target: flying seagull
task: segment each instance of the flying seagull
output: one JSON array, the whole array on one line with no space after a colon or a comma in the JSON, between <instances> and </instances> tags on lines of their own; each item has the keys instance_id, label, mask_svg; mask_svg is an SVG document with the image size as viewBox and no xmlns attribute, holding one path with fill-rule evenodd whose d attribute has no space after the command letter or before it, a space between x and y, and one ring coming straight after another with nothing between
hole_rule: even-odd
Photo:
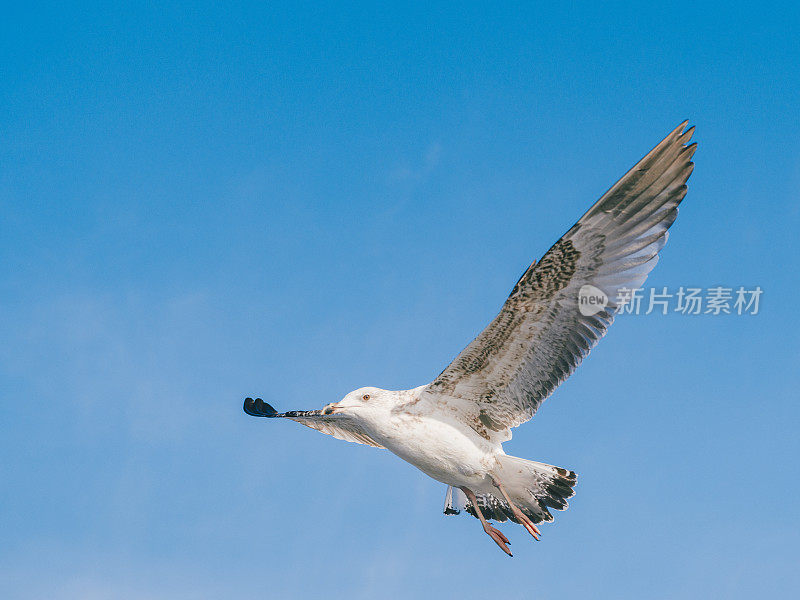
<instances>
[{"instance_id":1,"label":"flying seagull","mask_svg":"<svg viewBox=\"0 0 800 600\"><path fill-rule=\"evenodd\" d=\"M554 520L549 509L565 510L578 476L568 469L506 455L501 444L511 438L511 429L532 418L543 401L571 374L612 323L626 290L640 287L656 263L686 192L696 143L688 144L693 132L684 121L618 181L540 259L525 270L496 317L432 383L408 390L392 391L371 387L360 388L319 410L279 412L259 398L245 400L244 412L257 417L287 418L340 439L389 450L447 487L444 514L458 514L462 509L480 520L483 530L511 557L508 538L488 521L520 523L537 541L541 535L537 524ZM581 288L597 291L604 302L590 310L580 310Z\"/></svg>"}]
</instances>

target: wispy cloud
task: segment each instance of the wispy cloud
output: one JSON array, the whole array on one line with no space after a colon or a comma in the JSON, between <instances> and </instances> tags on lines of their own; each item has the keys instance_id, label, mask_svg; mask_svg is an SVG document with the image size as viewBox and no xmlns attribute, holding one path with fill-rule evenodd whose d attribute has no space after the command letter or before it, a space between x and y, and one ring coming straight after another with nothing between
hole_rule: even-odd
<instances>
[{"instance_id":1,"label":"wispy cloud","mask_svg":"<svg viewBox=\"0 0 800 600\"><path fill-rule=\"evenodd\" d=\"M393 181L404 182L410 182L421 181L431 174L440 163L442 155L442 145L438 142L431 142L415 161L407 161L391 170L388 178Z\"/></svg>"}]
</instances>

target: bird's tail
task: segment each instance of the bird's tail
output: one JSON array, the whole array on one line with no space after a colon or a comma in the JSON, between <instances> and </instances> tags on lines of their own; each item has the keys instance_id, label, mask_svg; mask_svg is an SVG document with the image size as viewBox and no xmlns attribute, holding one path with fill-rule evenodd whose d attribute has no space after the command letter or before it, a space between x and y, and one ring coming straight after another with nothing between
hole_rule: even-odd
<instances>
[{"instance_id":1,"label":"bird's tail","mask_svg":"<svg viewBox=\"0 0 800 600\"><path fill-rule=\"evenodd\" d=\"M573 496L577 475L572 471L558 467L502 454L499 458L499 463L492 475L504 488L514 503L535 523L553 521L553 516L548 509L565 510L568 506L567 499ZM518 522L509 505L499 492L493 493L476 493L478 504L485 518L501 522L508 520ZM474 516L478 515L466 495L460 490L448 486L444 514L458 514L462 508Z\"/></svg>"}]
</instances>

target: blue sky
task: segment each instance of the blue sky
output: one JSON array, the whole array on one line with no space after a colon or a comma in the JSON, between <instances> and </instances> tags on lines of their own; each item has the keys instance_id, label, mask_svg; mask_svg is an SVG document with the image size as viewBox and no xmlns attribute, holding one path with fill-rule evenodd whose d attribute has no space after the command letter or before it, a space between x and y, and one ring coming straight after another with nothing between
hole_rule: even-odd
<instances>
[{"instance_id":1,"label":"blue sky","mask_svg":"<svg viewBox=\"0 0 800 600\"><path fill-rule=\"evenodd\" d=\"M798 10L795 6L578 4L558 9L419 4L388 7L348 4L296 6L173 4L144 7L80 4L5 8L0 39L0 480L0 594L5 598L301 598L323 593L330 598L708 598L795 597L800 589L799 354L796 343L800 160ZM500 553L472 518L441 515L444 487L386 452L341 442L290 423L251 419L240 410L243 396L260 395L282 409L319 407L362 385L405 389L430 381L493 316L521 272L569 227L595 199L671 129L686 117L697 126L698 151L689 194L649 285L763 287L758 316L623 315L579 370L507 444L508 453L572 468L580 474L577 495L537 544L519 527L504 527L516 554L513 560Z\"/></svg>"}]
</instances>

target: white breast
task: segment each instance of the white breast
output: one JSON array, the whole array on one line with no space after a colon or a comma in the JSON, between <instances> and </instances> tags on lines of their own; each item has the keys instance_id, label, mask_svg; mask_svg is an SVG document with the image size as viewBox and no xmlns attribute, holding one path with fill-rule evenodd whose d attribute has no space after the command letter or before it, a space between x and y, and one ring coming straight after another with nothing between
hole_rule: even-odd
<instances>
[{"instance_id":1,"label":"white breast","mask_svg":"<svg viewBox=\"0 0 800 600\"><path fill-rule=\"evenodd\" d=\"M499 445L492 445L470 431L465 431L457 425L436 419L409 415L397 415L392 418L390 422L382 424L381 431L372 432L372 437L396 455L418 468L431 477L443 483L456 486L474 486L483 482L489 470L495 467L497 452L503 453Z\"/></svg>"}]
</instances>

